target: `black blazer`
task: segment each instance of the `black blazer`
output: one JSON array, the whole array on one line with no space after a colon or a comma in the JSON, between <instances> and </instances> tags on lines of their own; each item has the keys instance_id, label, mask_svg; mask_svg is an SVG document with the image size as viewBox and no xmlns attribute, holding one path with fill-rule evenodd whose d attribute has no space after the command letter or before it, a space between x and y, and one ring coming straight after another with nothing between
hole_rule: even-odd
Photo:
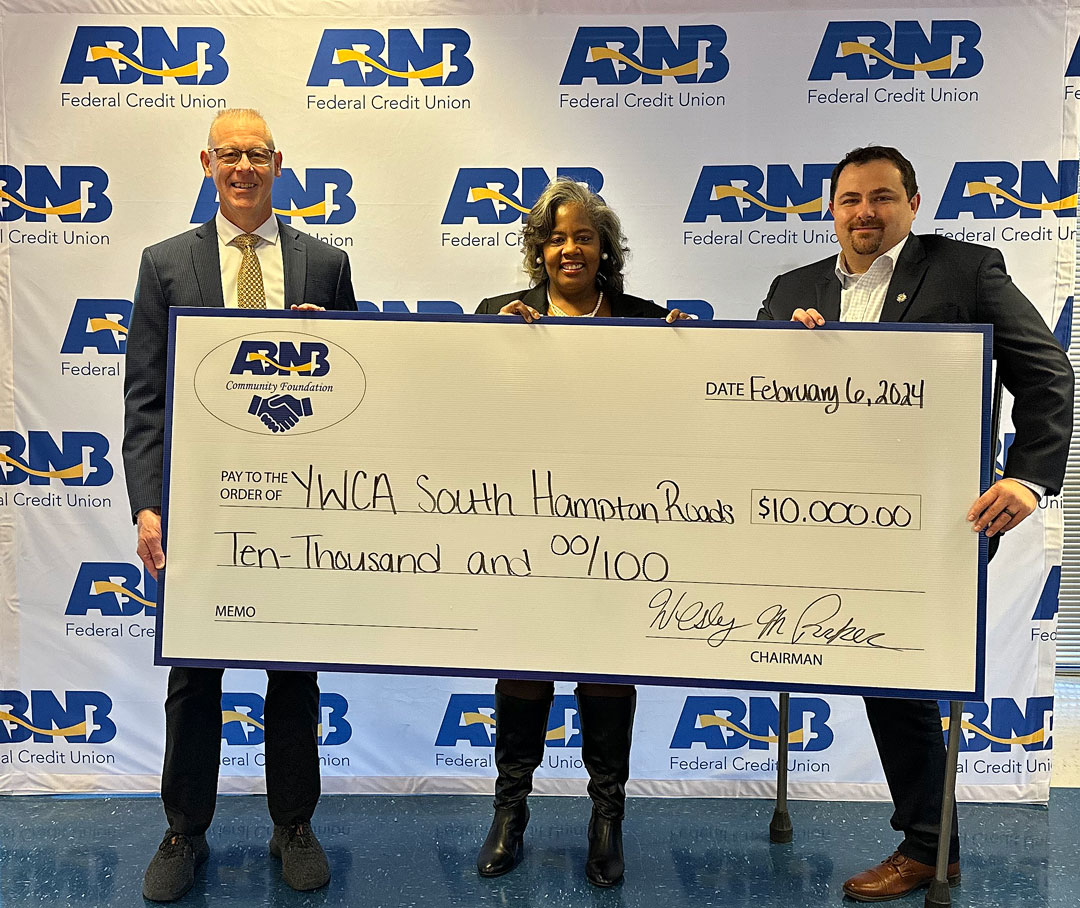
<instances>
[{"instance_id":1,"label":"black blazer","mask_svg":"<svg viewBox=\"0 0 1080 908\"><path fill-rule=\"evenodd\" d=\"M123 455L129 500L133 515L143 508L161 506L167 358L168 309L173 306L224 307L215 220L143 250L126 348L125 363L125 423ZM279 244L282 249L286 306L310 303L329 309L356 311L348 255L279 221Z\"/></svg>"},{"instance_id":2,"label":"black blazer","mask_svg":"<svg viewBox=\"0 0 1080 908\"><path fill-rule=\"evenodd\" d=\"M1003 384L1015 396L1012 418L1017 433L1007 456L1006 475L1045 486L1051 495L1060 491L1065 471L1072 427L1073 373L1067 357L1037 310L1011 280L999 250L932 235L910 235L895 267L879 322L977 323L993 325L993 350ZM774 280L757 316L759 320L789 320L795 308L816 308L827 321L839 320L841 284L835 274L836 255L781 275Z\"/></svg>"},{"instance_id":3,"label":"black blazer","mask_svg":"<svg viewBox=\"0 0 1080 908\"><path fill-rule=\"evenodd\" d=\"M482 300L476 310L476 314L498 314L502 307L516 300L520 300L545 316L548 312L548 303L545 283L527 290L508 293ZM629 318L666 318L669 311L651 301L627 294L609 295L612 317Z\"/></svg>"}]
</instances>

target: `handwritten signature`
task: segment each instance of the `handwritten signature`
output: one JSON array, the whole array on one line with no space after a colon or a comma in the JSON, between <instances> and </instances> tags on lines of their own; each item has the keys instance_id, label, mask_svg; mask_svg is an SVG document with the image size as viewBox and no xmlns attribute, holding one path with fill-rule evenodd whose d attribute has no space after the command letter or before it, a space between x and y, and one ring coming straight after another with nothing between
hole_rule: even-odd
<instances>
[{"instance_id":1,"label":"handwritten signature","mask_svg":"<svg viewBox=\"0 0 1080 908\"><path fill-rule=\"evenodd\" d=\"M718 647L727 642L734 631L756 625L760 628L755 639L806 645L842 645L898 650L903 648L884 644L886 632L870 630L855 623L850 616L842 615L843 603L840 594L829 593L816 598L796 613L781 603L770 605L759 613L754 621L740 623L736 617L725 613L725 603L720 601L707 604L702 600L688 597L686 592L677 593L669 587L655 593L647 604L655 613L650 625L652 629L662 630L670 628L682 632L709 630L705 639L710 647Z\"/></svg>"},{"instance_id":2,"label":"handwritten signature","mask_svg":"<svg viewBox=\"0 0 1080 908\"><path fill-rule=\"evenodd\" d=\"M892 647L878 641L885 637L885 632L873 631L859 626L849 617L841 614L843 605L841 596L835 592L818 597L803 608L788 633L786 628L790 620L787 606L778 603L768 607L757 616L756 623L762 627L757 639L784 638L793 643L823 641L825 645L840 643L851 645L862 645L874 648L897 650L901 647Z\"/></svg>"},{"instance_id":3,"label":"handwritten signature","mask_svg":"<svg viewBox=\"0 0 1080 908\"><path fill-rule=\"evenodd\" d=\"M725 605L723 601L707 605L701 600L688 600L685 592L680 593L673 603L674 591L668 587L651 596L649 608L657 611L649 627L661 630L668 628L673 622L676 630L683 631L714 629L706 639L710 646L717 647L725 643L732 632L737 629L750 626L750 623L738 624L736 619L727 617L723 613Z\"/></svg>"}]
</instances>

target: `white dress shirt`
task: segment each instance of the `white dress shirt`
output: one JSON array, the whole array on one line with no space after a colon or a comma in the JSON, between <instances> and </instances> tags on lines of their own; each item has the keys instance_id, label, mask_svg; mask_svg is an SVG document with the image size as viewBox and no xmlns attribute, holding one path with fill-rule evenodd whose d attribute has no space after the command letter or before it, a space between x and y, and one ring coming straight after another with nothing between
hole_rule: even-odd
<instances>
[{"instance_id":1,"label":"white dress shirt","mask_svg":"<svg viewBox=\"0 0 1080 908\"><path fill-rule=\"evenodd\" d=\"M260 239L254 248L259 261L267 309L285 309L284 271L277 217L272 215L253 232ZM215 219L218 239L220 268L225 308L238 308L237 280L243 252L232 243L235 238L246 233L222 215L219 209Z\"/></svg>"},{"instance_id":2,"label":"white dress shirt","mask_svg":"<svg viewBox=\"0 0 1080 908\"><path fill-rule=\"evenodd\" d=\"M907 241L906 235L900 242L876 258L867 271L862 274L854 274L847 270L842 252L838 253L835 272L841 286L840 322L879 322L887 291L892 278L896 262Z\"/></svg>"}]
</instances>

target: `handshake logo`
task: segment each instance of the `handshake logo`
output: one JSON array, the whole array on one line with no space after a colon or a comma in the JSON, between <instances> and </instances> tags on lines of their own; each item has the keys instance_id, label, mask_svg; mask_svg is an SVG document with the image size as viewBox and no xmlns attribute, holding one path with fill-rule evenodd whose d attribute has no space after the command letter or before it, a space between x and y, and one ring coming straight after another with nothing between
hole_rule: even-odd
<instances>
[{"instance_id":1,"label":"handshake logo","mask_svg":"<svg viewBox=\"0 0 1080 908\"><path fill-rule=\"evenodd\" d=\"M265 398L258 395L253 395L248 411L252 415L259 417L267 428L276 433L286 432L296 426L300 419L312 415L311 397L298 398L291 394L275 394Z\"/></svg>"},{"instance_id":2,"label":"handshake logo","mask_svg":"<svg viewBox=\"0 0 1080 908\"><path fill-rule=\"evenodd\" d=\"M303 435L322 430L341 422L355 411L366 393L366 378L362 367L348 351L327 340L303 333L285 331L266 337L233 338L216 347L202 359L195 373L195 390L199 400L214 417L241 431L263 436Z\"/></svg>"}]
</instances>

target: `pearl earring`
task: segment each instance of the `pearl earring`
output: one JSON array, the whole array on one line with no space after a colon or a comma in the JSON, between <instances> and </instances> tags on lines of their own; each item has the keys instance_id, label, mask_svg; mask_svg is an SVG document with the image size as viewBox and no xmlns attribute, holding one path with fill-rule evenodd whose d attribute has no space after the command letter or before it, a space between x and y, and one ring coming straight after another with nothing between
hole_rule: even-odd
<instances>
[{"instance_id":1,"label":"pearl earring","mask_svg":"<svg viewBox=\"0 0 1080 908\"><path fill-rule=\"evenodd\" d=\"M605 252L601 254L601 259L605 261L607 261L609 257L607 253Z\"/></svg>"},{"instance_id":2,"label":"pearl earring","mask_svg":"<svg viewBox=\"0 0 1080 908\"><path fill-rule=\"evenodd\" d=\"M543 260L543 258L542 257L538 255L535 260L536 265L537 264L542 264Z\"/></svg>"}]
</instances>

